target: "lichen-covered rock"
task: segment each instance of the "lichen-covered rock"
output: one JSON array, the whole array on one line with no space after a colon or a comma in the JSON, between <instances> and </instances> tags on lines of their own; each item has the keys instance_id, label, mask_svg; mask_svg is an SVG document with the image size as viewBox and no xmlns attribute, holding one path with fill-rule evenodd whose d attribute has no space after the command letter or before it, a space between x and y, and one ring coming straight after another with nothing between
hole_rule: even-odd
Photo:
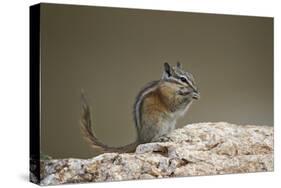
<instances>
[{"instance_id":1,"label":"lichen-covered rock","mask_svg":"<svg viewBox=\"0 0 281 188\"><path fill-rule=\"evenodd\" d=\"M268 171L273 171L273 127L267 126L236 125L222 122L216 123L205 123L191 124L176 130L152 143L143 144L138 146L135 153L125 153L121 154L115 153L106 153L88 160L77 159L45 160L41 162L41 184L46 185L66 183L83 182L117 181L121 180L142 179L169 177L221 174Z\"/></svg>"}]
</instances>

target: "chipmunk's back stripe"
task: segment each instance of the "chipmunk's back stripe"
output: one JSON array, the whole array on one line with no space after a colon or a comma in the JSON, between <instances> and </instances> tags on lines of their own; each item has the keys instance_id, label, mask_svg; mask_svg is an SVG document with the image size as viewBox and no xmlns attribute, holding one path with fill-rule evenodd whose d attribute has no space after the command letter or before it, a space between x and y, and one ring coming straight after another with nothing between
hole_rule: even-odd
<instances>
[{"instance_id":1,"label":"chipmunk's back stripe","mask_svg":"<svg viewBox=\"0 0 281 188\"><path fill-rule=\"evenodd\" d=\"M140 119L142 114L140 108L142 104L141 104L144 98L150 93L156 89L157 89L157 84L158 86L159 81L153 81L149 83L148 83L139 93L136 98L136 100L134 106L134 119L137 130L138 128L138 133L140 133L141 125Z\"/></svg>"}]
</instances>

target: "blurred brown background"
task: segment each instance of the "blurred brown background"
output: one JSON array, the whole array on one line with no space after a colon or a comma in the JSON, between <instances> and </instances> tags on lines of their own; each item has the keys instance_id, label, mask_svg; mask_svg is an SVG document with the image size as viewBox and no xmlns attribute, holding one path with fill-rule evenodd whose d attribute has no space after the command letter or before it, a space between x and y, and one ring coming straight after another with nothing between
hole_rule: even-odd
<instances>
[{"instance_id":1,"label":"blurred brown background","mask_svg":"<svg viewBox=\"0 0 281 188\"><path fill-rule=\"evenodd\" d=\"M179 60L187 70L193 73L201 93L201 99L195 102L187 115L178 122L177 127L190 123L212 121L225 121L238 124L253 124L273 126L273 18L236 16L143 10L136 10L113 8L43 4L41 8L42 96L42 109L41 144L43 152L56 158L66 158L70 157L83 158L91 157L97 154L82 138L79 127L80 103L80 90L84 88L92 106L95 129L96 134L104 143L116 146L126 144L133 141L136 135L132 115L134 99L138 92L147 82L160 79L164 61L174 64Z\"/></svg>"}]
</instances>

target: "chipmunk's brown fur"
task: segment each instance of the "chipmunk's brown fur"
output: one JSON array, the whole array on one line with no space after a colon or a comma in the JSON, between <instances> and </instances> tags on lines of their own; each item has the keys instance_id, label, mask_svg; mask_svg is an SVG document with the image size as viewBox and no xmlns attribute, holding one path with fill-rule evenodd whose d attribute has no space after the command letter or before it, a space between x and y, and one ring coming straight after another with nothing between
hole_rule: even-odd
<instances>
[{"instance_id":1,"label":"chipmunk's brown fur","mask_svg":"<svg viewBox=\"0 0 281 188\"><path fill-rule=\"evenodd\" d=\"M92 130L91 109L83 93L82 96L81 129L85 137L90 143L93 148L101 149L104 152L133 152L138 144L150 142L159 137L168 133L175 128L176 120L187 111L193 100L199 98L199 94L195 85L193 76L189 73L184 71L179 63L178 63L176 67L172 67L166 62L163 67L165 68L162 79L150 83L138 93L134 107L134 117L137 133L137 138L135 142L121 147L110 147L100 142L94 134Z\"/></svg>"}]
</instances>

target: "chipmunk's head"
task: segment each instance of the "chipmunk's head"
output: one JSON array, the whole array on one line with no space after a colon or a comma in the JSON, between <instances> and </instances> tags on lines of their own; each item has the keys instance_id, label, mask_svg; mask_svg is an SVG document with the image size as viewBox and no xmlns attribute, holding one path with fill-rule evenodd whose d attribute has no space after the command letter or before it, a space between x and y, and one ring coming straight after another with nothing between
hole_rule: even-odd
<instances>
[{"instance_id":1,"label":"chipmunk's head","mask_svg":"<svg viewBox=\"0 0 281 188\"><path fill-rule=\"evenodd\" d=\"M194 78L192 74L183 70L181 63L178 62L176 66L172 67L167 63L164 63L164 70L162 78L162 80L170 82L174 84L177 89L177 94L187 98L194 99L199 99L200 95L198 90L196 86Z\"/></svg>"}]
</instances>

